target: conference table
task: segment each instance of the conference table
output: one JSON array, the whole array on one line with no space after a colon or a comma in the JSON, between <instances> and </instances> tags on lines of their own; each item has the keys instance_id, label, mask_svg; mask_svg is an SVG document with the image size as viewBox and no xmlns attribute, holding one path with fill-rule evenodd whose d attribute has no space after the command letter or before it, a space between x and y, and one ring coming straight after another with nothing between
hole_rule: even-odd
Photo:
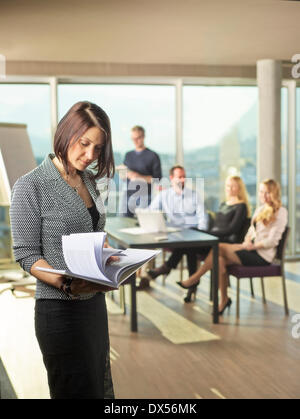
<instances>
[{"instance_id":1,"label":"conference table","mask_svg":"<svg viewBox=\"0 0 300 419\"><path fill-rule=\"evenodd\" d=\"M128 248L167 249L184 248L211 247L213 251L212 284L213 312L213 323L219 323L218 306L218 247L219 239L212 235L193 229L185 229L170 233L164 233L130 234L121 230L128 228L133 228L137 226L136 220L132 218L122 217L107 217L105 229L109 239L112 239L117 247L125 249ZM137 332L138 328L137 314L136 281L136 276L135 274L130 277L131 295L131 302L130 317L131 331ZM161 240L162 236L166 238Z\"/></svg>"}]
</instances>

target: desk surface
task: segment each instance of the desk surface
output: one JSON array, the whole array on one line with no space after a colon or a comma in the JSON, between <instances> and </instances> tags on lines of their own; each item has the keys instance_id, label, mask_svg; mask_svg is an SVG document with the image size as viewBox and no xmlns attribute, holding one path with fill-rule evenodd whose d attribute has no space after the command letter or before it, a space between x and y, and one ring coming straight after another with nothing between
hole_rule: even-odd
<instances>
[{"instance_id":1,"label":"desk surface","mask_svg":"<svg viewBox=\"0 0 300 419\"><path fill-rule=\"evenodd\" d=\"M110 238L116 241L118 245L124 248L177 248L211 246L213 249L213 264L212 268L213 288L213 322L218 324L218 245L219 239L212 235L195 230L187 229L172 233L162 233L133 235L119 231L120 229L134 227L136 226L136 220L131 218L121 217L108 217L106 221L106 226L105 230ZM136 295L135 275L131 283L131 330L136 332L138 327L137 322ZM168 237L164 240L156 240L155 238L163 235Z\"/></svg>"},{"instance_id":2,"label":"desk surface","mask_svg":"<svg viewBox=\"0 0 300 419\"><path fill-rule=\"evenodd\" d=\"M174 248L187 246L188 247L197 247L202 245L211 246L218 243L219 239L212 235L192 229L186 229L172 233L159 233L135 235L121 232L120 229L132 227L136 227L136 220L131 218L121 217L107 217L105 229L110 237L118 241L118 243L125 247L140 248L146 247L147 248L166 248L170 247ZM163 240L157 240L157 236L167 236L167 239Z\"/></svg>"}]
</instances>

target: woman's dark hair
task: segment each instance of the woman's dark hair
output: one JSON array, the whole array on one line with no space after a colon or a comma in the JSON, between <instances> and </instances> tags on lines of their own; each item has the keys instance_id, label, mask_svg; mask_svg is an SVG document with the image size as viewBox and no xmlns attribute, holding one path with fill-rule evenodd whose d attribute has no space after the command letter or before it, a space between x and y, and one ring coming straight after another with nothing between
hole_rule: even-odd
<instances>
[{"instance_id":1,"label":"woman's dark hair","mask_svg":"<svg viewBox=\"0 0 300 419\"><path fill-rule=\"evenodd\" d=\"M97 171L94 177L98 178L106 176L109 177L113 177L115 172L114 158L113 156L111 134L110 120L106 113L98 105L85 101L75 103L60 121L57 127L54 139L54 151L56 156L61 160L65 170L68 174L67 159L68 148L81 138L82 135L89 129L93 127L98 127L104 134L105 138L103 148L100 153L98 159L93 168Z\"/></svg>"}]
</instances>

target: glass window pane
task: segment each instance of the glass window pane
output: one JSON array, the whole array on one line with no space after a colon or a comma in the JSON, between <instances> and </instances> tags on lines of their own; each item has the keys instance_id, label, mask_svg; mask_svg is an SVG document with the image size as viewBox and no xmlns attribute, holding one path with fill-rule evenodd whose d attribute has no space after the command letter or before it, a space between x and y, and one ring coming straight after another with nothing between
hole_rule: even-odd
<instances>
[{"instance_id":1,"label":"glass window pane","mask_svg":"<svg viewBox=\"0 0 300 419\"><path fill-rule=\"evenodd\" d=\"M287 209L288 205L288 177L287 154L287 147L288 143L287 139L288 131L288 88L282 88L281 91L281 174L282 172L281 178L282 198L282 202Z\"/></svg>"},{"instance_id":2,"label":"glass window pane","mask_svg":"<svg viewBox=\"0 0 300 419\"><path fill-rule=\"evenodd\" d=\"M20 123L27 124L28 132L32 146L34 155L38 165L52 149L51 132L50 92L50 86L43 84L0 84L0 122L15 123Z\"/></svg>"},{"instance_id":3,"label":"glass window pane","mask_svg":"<svg viewBox=\"0 0 300 419\"><path fill-rule=\"evenodd\" d=\"M159 154L162 165L163 175L168 177L168 170L174 164L176 151L175 138L175 86L143 85L127 85L71 84L60 84L58 87L58 98L59 118L61 118L76 101L87 100L96 103L105 110L111 120L112 134L115 161L116 165L122 164L125 153L134 148L130 136L130 131L133 126L140 125L146 129L145 145Z\"/></svg>"},{"instance_id":4,"label":"glass window pane","mask_svg":"<svg viewBox=\"0 0 300 419\"><path fill-rule=\"evenodd\" d=\"M26 124L33 151L37 164L41 163L48 152L51 150L51 125L50 102L50 89L49 85L41 84L4 84L0 83L0 123L19 123ZM8 207L2 207L0 210L0 259L10 259L11 255L11 240L9 222Z\"/></svg>"},{"instance_id":5,"label":"glass window pane","mask_svg":"<svg viewBox=\"0 0 300 419\"><path fill-rule=\"evenodd\" d=\"M296 236L296 252L300 252L300 111L299 113L300 107L300 87L297 87L296 90L296 148L297 146L296 153L296 230L295 234Z\"/></svg>"},{"instance_id":6,"label":"glass window pane","mask_svg":"<svg viewBox=\"0 0 300 419\"><path fill-rule=\"evenodd\" d=\"M242 177L247 187L253 210L256 204L256 144L258 124L257 120L258 104L258 87L220 86L184 86L183 95L183 131L184 159L188 177L204 177L206 208L217 212L220 203L224 198L224 182L227 174L237 174Z\"/></svg>"},{"instance_id":7,"label":"glass window pane","mask_svg":"<svg viewBox=\"0 0 300 419\"><path fill-rule=\"evenodd\" d=\"M282 203L288 210L288 90L285 86L281 90L281 185ZM290 253L290 241L287 245L286 253Z\"/></svg>"},{"instance_id":8,"label":"glass window pane","mask_svg":"<svg viewBox=\"0 0 300 419\"><path fill-rule=\"evenodd\" d=\"M160 154L163 176L168 176L169 168L174 164L176 151L175 136L175 86L146 85L70 84L59 84L58 89L58 103L59 119L63 116L73 104L79 101L86 100L97 104L105 110L111 120L112 140L116 167L123 163L126 152L135 149L130 136L132 127L136 125L143 126L146 132L145 139L145 146ZM108 201L106 197L105 190L106 186L99 183L99 187L102 192L108 215L115 215L120 210L120 198L123 202L125 181L119 178L117 172L111 186Z\"/></svg>"}]
</instances>

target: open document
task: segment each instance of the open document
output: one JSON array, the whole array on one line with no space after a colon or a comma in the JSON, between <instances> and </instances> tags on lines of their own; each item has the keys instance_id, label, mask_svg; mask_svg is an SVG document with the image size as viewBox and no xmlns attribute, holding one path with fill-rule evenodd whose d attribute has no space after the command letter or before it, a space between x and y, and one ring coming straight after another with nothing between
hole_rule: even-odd
<instances>
[{"instance_id":1,"label":"open document","mask_svg":"<svg viewBox=\"0 0 300 419\"><path fill-rule=\"evenodd\" d=\"M124 281L146 263L157 256L160 252L159 250L137 249L129 249L123 250L108 248L104 248L106 233L102 232L97 232L93 233L85 233L73 234L66 236L62 236L62 247L64 257L68 270L59 270L40 267L36 267L36 269L50 273L79 278L107 286L114 288L118 288ZM109 262L110 256L118 256L118 261Z\"/></svg>"}]
</instances>

